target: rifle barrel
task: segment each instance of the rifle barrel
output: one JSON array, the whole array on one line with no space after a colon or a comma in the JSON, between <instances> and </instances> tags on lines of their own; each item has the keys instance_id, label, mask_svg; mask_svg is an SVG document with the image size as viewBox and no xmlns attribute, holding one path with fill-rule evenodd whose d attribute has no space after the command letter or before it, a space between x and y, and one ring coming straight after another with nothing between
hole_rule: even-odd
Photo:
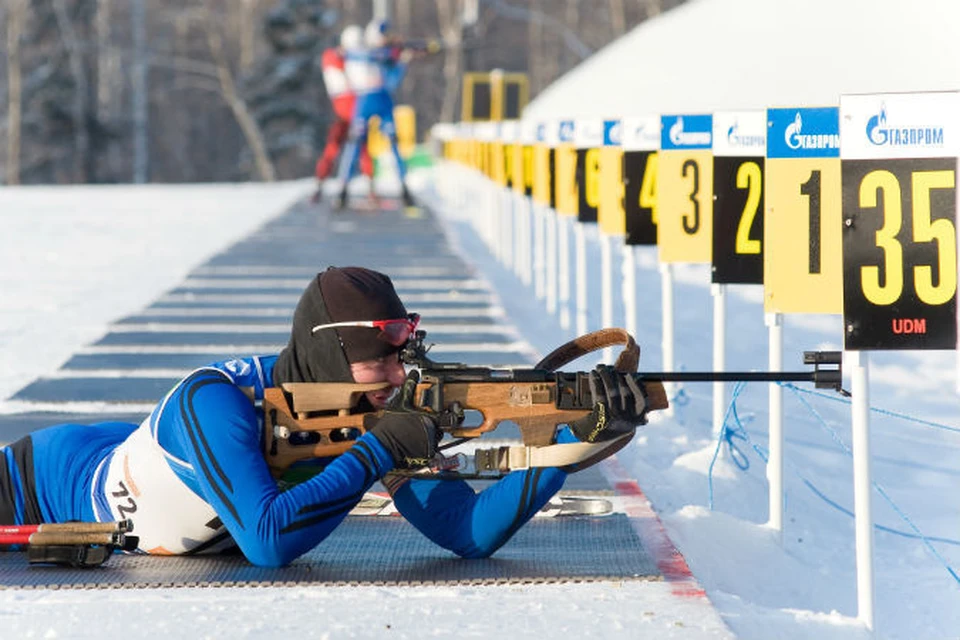
<instances>
[{"instance_id":1,"label":"rifle barrel","mask_svg":"<svg viewBox=\"0 0 960 640\"><path fill-rule=\"evenodd\" d=\"M841 379L839 375L830 377L826 371L814 372L763 372L759 371L745 372L712 372L650 372L638 373L634 375L635 379L642 382L650 380L668 382L724 382L728 381L761 382L832 382L835 377L838 384Z\"/></svg>"}]
</instances>

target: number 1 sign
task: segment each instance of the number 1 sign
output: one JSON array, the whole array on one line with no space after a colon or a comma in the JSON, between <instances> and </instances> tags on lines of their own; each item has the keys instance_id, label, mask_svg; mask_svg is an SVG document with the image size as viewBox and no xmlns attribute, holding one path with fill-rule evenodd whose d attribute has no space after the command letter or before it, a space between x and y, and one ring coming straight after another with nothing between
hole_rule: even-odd
<instances>
[{"instance_id":1,"label":"number 1 sign","mask_svg":"<svg viewBox=\"0 0 960 640\"><path fill-rule=\"evenodd\" d=\"M840 313L842 309L841 257L840 252L841 197L839 111L836 107L820 108L779 108L767 110L767 152L763 255L764 259L764 289L765 311L769 313Z\"/></svg>"}]
</instances>

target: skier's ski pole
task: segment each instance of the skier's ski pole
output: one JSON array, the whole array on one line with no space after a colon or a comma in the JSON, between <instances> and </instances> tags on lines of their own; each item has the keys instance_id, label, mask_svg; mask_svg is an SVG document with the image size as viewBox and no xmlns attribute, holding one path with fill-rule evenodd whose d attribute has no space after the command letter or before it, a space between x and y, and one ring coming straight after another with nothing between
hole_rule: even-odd
<instances>
[{"instance_id":1,"label":"skier's ski pole","mask_svg":"<svg viewBox=\"0 0 960 640\"><path fill-rule=\"evenodd\" d=\"M116 532L88 532L84 533L70 532L36 532L28 533L0 534L0 545L29 545L33 546L54 545L97 545L122 546L125 536Z\"/></svg>"},{"instance_id":2,"label":"skier's ski pole","mask_svg":"<svg viewBox=\"0 0 960 640\"><path fill-rule=\"evenodd\" d=\"M0 525L0 536L11 535L27 535L40 532L49 533L125 533L133 530L133 524L130 519L114 522L93 523L81 522L53 523L46 523L27 525Z\"/></svg>"}]
</instances>

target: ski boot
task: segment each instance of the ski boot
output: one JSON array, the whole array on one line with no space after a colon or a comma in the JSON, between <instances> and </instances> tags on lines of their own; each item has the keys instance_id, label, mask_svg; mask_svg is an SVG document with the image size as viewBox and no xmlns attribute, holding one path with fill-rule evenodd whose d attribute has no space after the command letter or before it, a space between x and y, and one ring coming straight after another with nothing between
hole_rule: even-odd
<instances>
[{"instance_id":1,"label":"ski boot","mask_svg":"<svg viewBox=\"0 0 960 640\"><path fill-rule=\"evenodd\" d=\"M342 211L346 209L348 197L347 190L345 186L340 193L337 200L335 209L338 211Z\"/></svg>"},{"instance_id":2,"label":"ski boot","mask_svg":"<svg viewBox=\"0 0 960 640\"><path fill-rule=\"evenodd\" d=\"M379 211L382 207L382 203L376 191L375 186L371 179L370 186L368 196L368 204L371 211Z\"/></svg>"},{"instance_id":3,"label":"ski boot","mask_svg":"<svg viewBox=\"0 0 960 640\"><path fill-rule=\"evenodd\" d=\"M410 193L406 184L402 182L401 184L402 190L402 200L404 208L404 214L408 217L419 217L423 214L419 206L418 206Z\"/></svg>"}]
</instances>

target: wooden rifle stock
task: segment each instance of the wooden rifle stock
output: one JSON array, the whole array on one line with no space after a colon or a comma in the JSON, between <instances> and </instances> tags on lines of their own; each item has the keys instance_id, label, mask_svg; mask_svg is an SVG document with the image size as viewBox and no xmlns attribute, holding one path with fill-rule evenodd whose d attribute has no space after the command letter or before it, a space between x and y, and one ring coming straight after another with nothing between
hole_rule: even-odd
<instances>
[{"instance_id":1,"label":"wooden rifle stock","mask_svg":"<svg viewBox=\"0 0 960 640\"><path fill-rule=\"evenodd\" d=\"M507 420L518 425L524 446L537 447L552 444L557 426L586 416L593 409L587 373L557 373L556 368L590 352L617 344L625 346L615 367L621 371L636 371L640 351L629 334L619 329L608 329L588 334L560 347L531 369L497 369L433 362L426 358L422 343L423 335L418 336L418 355L405 354L404 361L421 369L421 379L416 392L415 406L436 416L443 430L457 438L475 438L492 431ZM280 478L293 463L307 459L333 457L342 454L380 418L381 412L356 413L356 405L364 392L385 388L386 383L362 385L347 383L288 383L279 388L266 388L264 398L264 454L273 475ZM647 412L668 408L669 404L661 381L644 382ZM480 417L479 423L472 424L467 412L476 412Z\"/></svg>"},{"instance_id":2,"label":"wooden rifle stock","mask_svg":"<svg viewBox=\"0 0 960 640\"><path fill-rule=\"evenodd\" d=\"M475 438L494 430L504 421L514 422L519 427L524 446L541 446L551 444L557 427L583 417L593 409L577 400L570 408L561 407L558 398L573 384L586 385L586 374L556 374L569 376L571 381L525 381L497 380L451 381L425 375L416 389L417 407L438 417L442 430L457 438ZM357 403L319 406L303 399L324 390L326 383L300 383L264 390L265 457L273 474L278 478L295 462L308 459L333 457L342 454L379 419L383 412L350 413ZM648 395L648 411L666 407L662 384L647 385L660 391L652 398ZM356 387L354 399L369 389L369 385L341 385L337 386ZM471 426L469 411L480 415L480 423Z\"/></svg>"}]
</instances>

